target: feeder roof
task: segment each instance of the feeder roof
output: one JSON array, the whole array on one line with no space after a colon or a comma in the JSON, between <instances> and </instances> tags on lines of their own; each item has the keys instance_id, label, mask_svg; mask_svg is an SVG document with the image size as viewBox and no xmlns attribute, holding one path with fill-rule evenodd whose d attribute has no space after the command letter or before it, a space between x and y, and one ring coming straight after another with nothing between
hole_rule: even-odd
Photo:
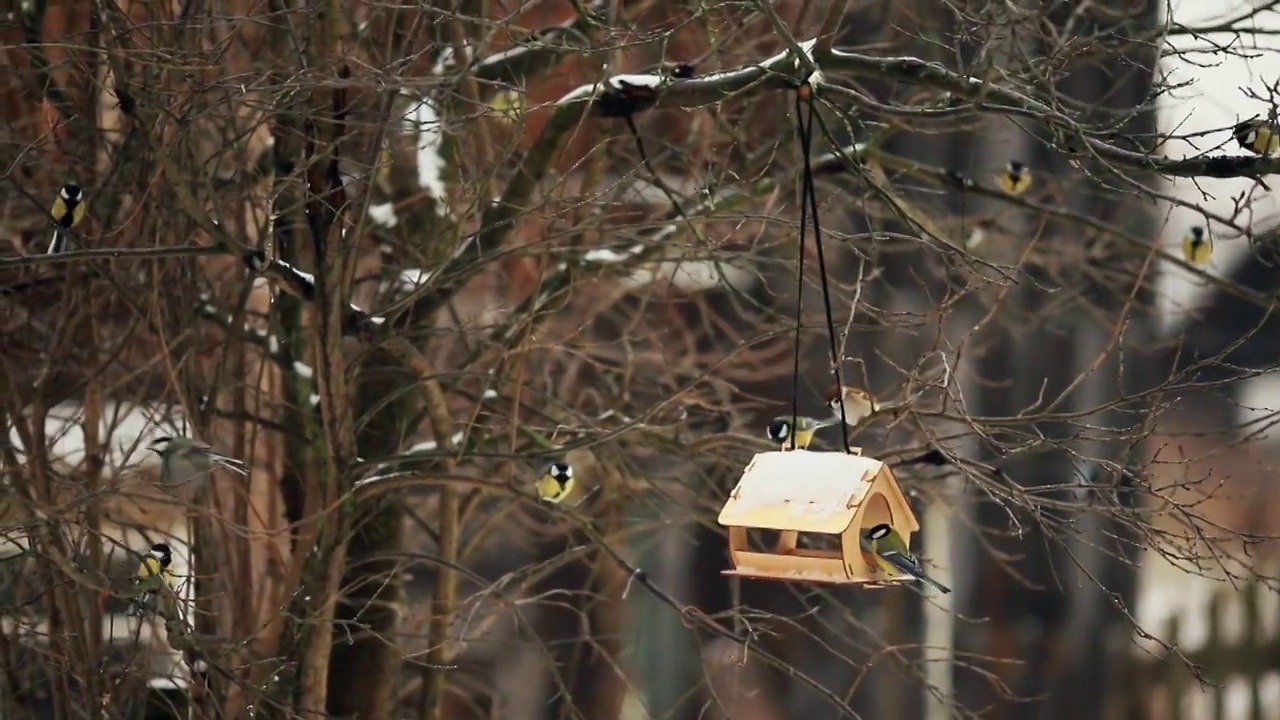
<instances>
[{"instance_id":1,"label":"feeder roof","mask_svg":"<svg viewBox=\"0 0 1280 720\"><path fill-rule=\"evenodd\" d=\"M758 453L747 466L741 479L730 495L718 518L720 525L833 534L840 534L850 526L861 502L873 486L875 478L882 472L888 472L883 463L872 458L838 452L795 451Z\"/></svg>"}]
</instances>

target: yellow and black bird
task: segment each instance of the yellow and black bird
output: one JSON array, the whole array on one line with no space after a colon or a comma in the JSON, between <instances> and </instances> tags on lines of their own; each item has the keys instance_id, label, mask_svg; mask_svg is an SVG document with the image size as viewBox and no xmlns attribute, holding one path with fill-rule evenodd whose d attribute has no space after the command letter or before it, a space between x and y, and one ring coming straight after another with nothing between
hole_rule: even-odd
<instances>
[{"instance_id":1,"label":"yellow and black bird","mask_svg":"<svg viewBox=\"0 0 1280 720\"><path fill-rule=\"evenodd\" d=\"M777 416L767 425L766 434L769 440L779 443L783 451L791 449L792 438L794 434L794 449L806 449L811 442L817 430L824 427L835 424L838 420L821 421L811 417L803 416L796 417L794 428L792 416Z\"/></svg>"},{"instance_id":2,"label":"yellow and black bird","mask_svg":"<svg viewBox=\"0 0 1280 720\"><path fill-rule=\"evenodd\" d=\"M140 617L150 611L154 610L158 591L162 586L172 589L174 576L170 568L172 561L171 547L164 543L155 543L145 554L133 579L136 593L127 613L131 617Z\"/></svg>"},{"instance_id":3,"label":"yellow and black bird","mask_svg":"<svg viewBox=\"0 0 1280 720\"><path fill-rule=\"evenodd\" d=\"M536 492L541 500L554 504L559 504L571 495L575 487L575 481L573 469L568 463L562 460L556 460L547 465L535 485Z\"/></svg>"},{"instance_id":4,"label":"yellow and black bird","mask_svg":"<svg viewBox=\"0 0 1280 720\"><path fill-rule=\"evenodd\" d=\"M1256 117L1237 124L1233 129L1233 135L1236 140L1244 149L1261 156L1273 156L1280 153L1280 128L1273 122Z\"/></svg>"},{"instance_id":5,"label":"yellow and black bird","mask_svg":"<svg viewBox=\"0 0 1280 720\"><path fill-rule=\"evenodd\" d=\"M1021 162L1016 160L1010 160L1007 164L995 177L997 184L1001 190L1010 195L1019 195L1028 189L1032 181L1032 175L1030 169Z\"/></svg>"},{"instance_id":6,"label":"yellow and black bird","mask_svg":"<svg viewBox=\"0 0 1280 720\"><path fill-rule=\"evenodd\" d=\"M66 248L69 233L83 218L87 210L82 189L76 183L66 182L59 190L50 211L51 216L56 226L54 234L47 251L48 254L62 253Z\"/></svg>"},{"instance_id":7,"label":"yellow and black bird","mask_svg":"<svg viewBox=\"0 0 1280 720\"><path fill-rule=\"evenodd\" d=\"M950 593L951 589L926 575L918 560L912 556L901 536L890 525L881 523L874 526L863 533L860 542L863 558L876 561L874 567L891 576L904 574L931 585L944 594Z\"/></svg>"},{"instance_id":8,"label":"yellow and black bird","mask_svg":"<svg viewBox=\"0 0 1280 720\"><path fill-rule=\"evenodd\" d=\"M1203 226L1194 226L1182 237L1181 247L1184 258L1187 262L1198 265L1203 265L1210 261L1213 251L1213 242L1211 237Z\"/></svg>"}]
</instances>

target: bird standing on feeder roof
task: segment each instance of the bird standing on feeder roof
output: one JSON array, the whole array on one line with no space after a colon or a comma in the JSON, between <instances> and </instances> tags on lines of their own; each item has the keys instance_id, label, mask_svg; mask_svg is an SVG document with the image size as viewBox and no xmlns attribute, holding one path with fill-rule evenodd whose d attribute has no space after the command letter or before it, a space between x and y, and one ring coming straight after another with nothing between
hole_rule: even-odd
<instances>
[{"instance_id":1,"label":"bird standing on feeder roof","mask_svg":"<svg viewBox=\"0 0 1280 720\"><path fill-rule=\"evenodd\" d=\"M925 574L919 562L910 552L902 537L890 525L882 523L874 526L864 532L860 540L860 545L865 559L869 554L874 562L872 566L889 575L900 575L904 574L931 585L944 594L950 593L951 589Z\"/></svg>"},{"instance_id":2,"label":"bird standing on feeder roof","mask_svg":"<svg viewBox=\"0 0 1280 720\"><path fill-rule=\"evenodd\" d=\"M553 504L558 504L564 501L573 491L576 484L572 467L566 462L562 460L557 460L548 464L535 484L535 489L540 499Z\"/></svg>"},{"instance_id":3,"label":"bird standing on feeder roof","mask_svg":"<svg viewBox=\"0 0 1280 720\"><path fill-rule=\"evenodd\" d=\"M811 417L803 416L796 416L794 428L792 416L777 416L767 425L766 434L768 439L781 445L781 450L785 451L791 449L792 437L794 433L794 449L806 449L812 441L817 430L837 423L839 419L833 420L821 421Z\"/></svg>"},{"instance_id":4,"label":"bird standing on feeder roof","mask_svg":"<svg viewBox=\"0 0 1280 720\"><path fill-rule=\"evenodd\" d=\"M1258 155L1269 157L1280 153L1280 130L1275 123L1259 118L1252 118L1236 125L1233 129L1233 135L1237 142L1245 149Z\"/></svg>"},{"instance_id":5,"label":"bird standing on feeder roof","mask_svg":"<svg viewBox=\"0 0 1280 720\"><path fill-rule=\"evenodd\" d=\"M1181 246L1184 258L1187 262L1198 265L1206 264L1210 261L1213 250L1212 239L1203 226L1193 226L1182 239Z\"/></svg>"},{"instance_id":6,"label":"bird standing on feeder roof","mask_svg":"<svg viewBox=\"0 0 1280 720\"><path fill-rule=\"evenodd\" d=\"M1021 161L1011 160L995 177L998 186L1006 193L1010 195L1019 195L1031 186L1032 178L1031 171Z\"/></svg>"},{"instance_id":7,"label":"bird standing on feeder roof","mask_svg":"<svg viewBox=\"0 0 1280 720\"><path fill-rule=\"evenodd\" d=\"M836 422L842 421L851 427L856 426L876 411L876 402L869 392L860 388L845 386L832 385L823 392L823 400L830 407ZM843 403L843 416L840 408Z\"/></svg>"}]
</instances>

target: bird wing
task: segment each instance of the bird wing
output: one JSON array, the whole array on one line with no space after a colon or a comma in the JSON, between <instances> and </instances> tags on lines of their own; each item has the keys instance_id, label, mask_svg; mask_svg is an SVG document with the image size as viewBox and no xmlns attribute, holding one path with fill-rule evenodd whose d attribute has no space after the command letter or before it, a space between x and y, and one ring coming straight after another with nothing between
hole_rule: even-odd
<instances>
[{"instance_id":1,"label":"bird wing","mask_svg":"<svg viewBox=\"0 0 1280 720\"><path fill-rule=\"evenodd\" d=\"M880 551L878 554L900 571L904 573L915 577L919 577L923 570L918 563L912 556L896 551Z\"/></svg>"},{"instance_id":2,"label":"bird wing","mask_svg":"<svg viewBox=\"0 0 1280 720\"><path fill-rule=\"evenodd\" d=\"M944 594L952 592L950 588L931 578L925 573L917 560L912 556L896 551L885 551L879 555L900 571L934 587Z\"/></svg>"}]
</instances>

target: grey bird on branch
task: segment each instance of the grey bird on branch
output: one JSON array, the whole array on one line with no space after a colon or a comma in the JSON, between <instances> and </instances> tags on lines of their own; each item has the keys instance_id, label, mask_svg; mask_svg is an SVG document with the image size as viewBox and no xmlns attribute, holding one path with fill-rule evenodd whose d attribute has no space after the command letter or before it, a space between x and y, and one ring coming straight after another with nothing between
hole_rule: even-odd
<instances>
[{"instance_id":1,"label":"grey bird on branch","mask_svg":"<svg viewBox=\"0 0 1280 720\"><path fill-rule=\"evenodd\" d=\"M160 485L167 490L191 500L202 493L208 485L210 473L215 465L235 471L243 476L248 474L243 461L228 456L197 440L180 437L160 437L155 440L149 448L161 458L161 468Z\"/></svg>"}]
</instances>

